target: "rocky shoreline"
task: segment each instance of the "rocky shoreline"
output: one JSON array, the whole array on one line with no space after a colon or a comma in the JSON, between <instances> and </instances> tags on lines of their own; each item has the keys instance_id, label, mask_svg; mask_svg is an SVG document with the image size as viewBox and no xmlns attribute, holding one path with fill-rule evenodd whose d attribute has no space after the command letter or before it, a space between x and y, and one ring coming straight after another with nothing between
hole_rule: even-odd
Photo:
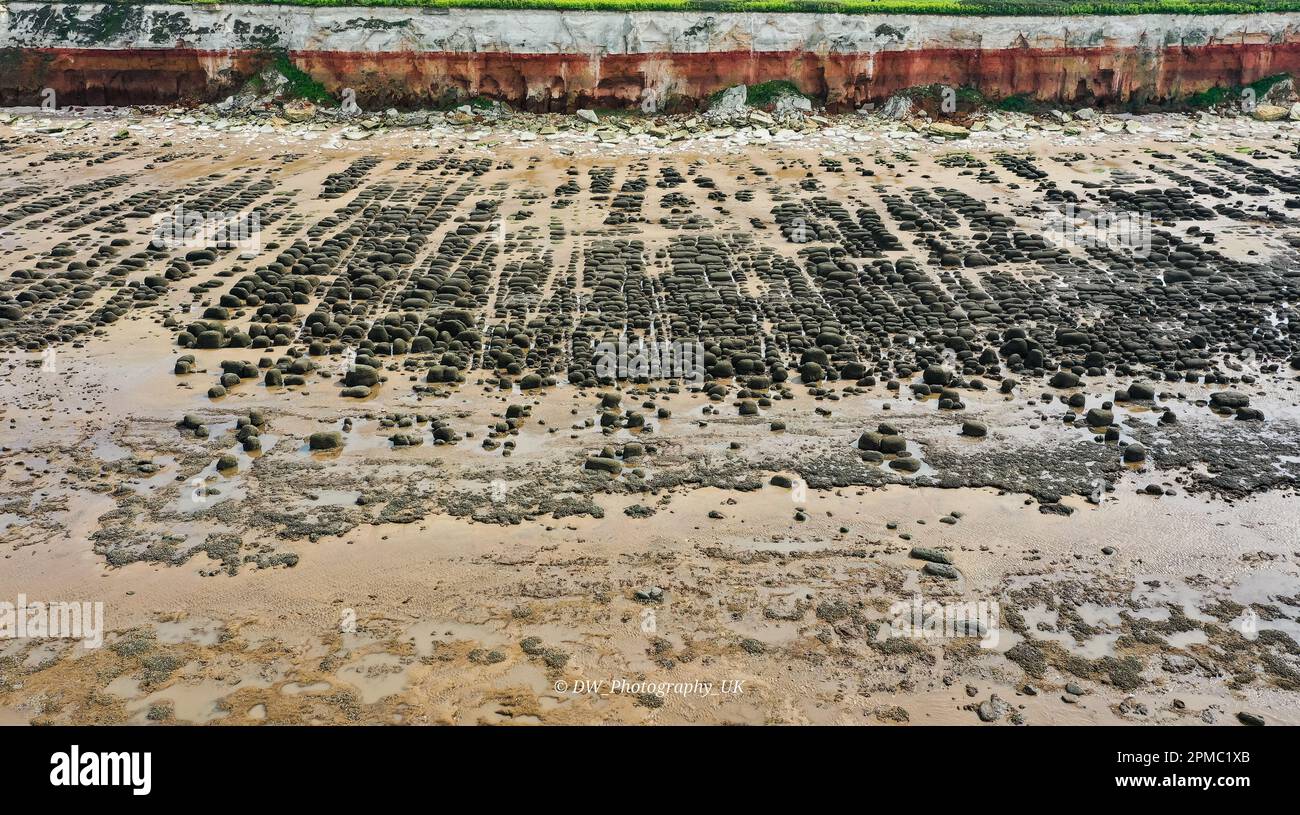
<instances>
[{"instance_id":1,"label":"rocky shoreline","mask_svg":"<svg viewBox=\"0 0 1300 815\"><path fill-rule=\"evenodd\" d=\"M0 709L7 720L39 722L940 722L989 723L1294 721L1300 611L1295 495L1300 469L1299 353L1293 327L1300 286L1300 181L1287 86L1251 111L1133 116L1082 110L1028 114L978 109L947 117L922 95L859 114L828 114L785 94L759 107L720 97L711 113L678 116L530 115L495 106L353 115L261 94L190 110L0 111L0 393L1 596L104 599L110 632L103 650L57 640L0 642ZM941 603L998 602L1000 640L890 636L895 604L918 593ZM625 340L700 345L700 368L658 377L600 359ZM183 212L251 216L255 241L167 242ZM634 690L575 696L571 682L600 679ZM747 689L724 698L684 692L727 680ZM1137 235L1098 234L1097 213L1136 227Z\"/></svg>"}]
</instances>

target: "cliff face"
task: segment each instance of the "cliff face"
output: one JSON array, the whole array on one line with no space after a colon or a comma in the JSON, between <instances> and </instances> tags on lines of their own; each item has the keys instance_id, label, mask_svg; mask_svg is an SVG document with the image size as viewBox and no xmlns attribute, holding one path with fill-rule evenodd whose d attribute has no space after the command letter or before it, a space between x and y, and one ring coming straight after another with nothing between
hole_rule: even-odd
<instances>
[{"instance_id":1,"label":"cliff face","mask_svg":"<svg viewBox=\"0 0 1300 815\"><path fill-rule=\"evenodd\" d=\"M14 2L0 8L0 104L37 104L41 88L54 87L62 104L140 104L220 99L280 50L334 93L352 87L362 105L425 105L482 95L534 110L570 110L578 106L615 107L640 103L651 95L660 107L688 107L729 85L787 79L833 106L847 107L880 100L899 89L935 83L974 87L991 97L1022 94L1049 101L1097 103L1177 98L1215 86L1232 87L1281 72L1300 74L1300 17L1285 14L1093 17L973 17L780 14L567 12L263 6L128 6Z\"/></svg>"}]
</instances>

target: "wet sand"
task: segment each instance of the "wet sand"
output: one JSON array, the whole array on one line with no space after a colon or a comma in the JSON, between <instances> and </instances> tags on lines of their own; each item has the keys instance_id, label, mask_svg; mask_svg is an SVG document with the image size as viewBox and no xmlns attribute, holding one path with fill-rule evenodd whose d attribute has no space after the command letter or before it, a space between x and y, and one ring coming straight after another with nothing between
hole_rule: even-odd
<instances>
[{"instance_id":1,"label":"wet sand","mask_svg":"<svg viewBox=\"0 0 1300 815\"><path fill-rule=\"evenodd\" d=\"M903 228L888 198L940 187L970 195L1034 234L1045 229L1031 204L1051 197L996 161L1005 143L906 144L866 128L785 145L679 144L663 149L519 140L513 131L475 139L398 129L353 143L333 132L224 134L151 116L129 126L108 118L69 135L0 124L0 273L11 293L35 290L20 269L57 275L72 262L104 257L83 279L106 282L78 296L68 287L33 306L0 358L0 600L103 601L109 634L99 650L65 640L0 640L0 722L393 723L997 723L1236 723L1239 711L1295 724L1300 678L1299 416L1294 371L1276 354L1215 353L1224 382L1155 382L1158 398L1113 404L1115 439L1097 441L1081 417L1149 373L1090 372L1078 387L1054 388L1029 372L967 373L957 409L914 391L924 365L900 380L801 382L779 310L789 291L743 264L752 258L803 265L808 247L845 245L844 225L792 244L772 213L786 201L816 210L815 196L874 211L903 244L876 257L913 259L942 288L989 285L988 267L946 265ZM243 376L213 399L223 362L296 357L312 338L303 318L326 302L328 282L298 302L286 346L203 348L178 346L183 329L296 239L315 243L351 219L369 229L434 185L463 192L417 251L365 308L367 321L401 309L400 296L483 199L502 217L466 233L492 275L481 297L479 330L601 317L593 244L642 240L649 281L675 274L658 251L687 235L722 235L740 304L790 365L790 382L764 389L724 376L725 397L663 382L573 385L563 364L547 365L555 384L521 391L521 374L549 352L537 345L520 371L493 370L480 351L455 383L427 383L428 356L378 353L384 378L362 399L341 396L347 357L326 346L300 385L273 386ZM104 325L58 335L127 291L106 269L147 249L151 218L122 216L151 202L256 202L264 229L256 258L226 249ZM1178 188L1174 173L1222 184L1227 171L1188 154L1254 146L1253 163L1293 179L1296 159L1265 130L1174 145L1131 133L1080 146L1046 133L1021 145L1062 189L1081 179L1131 188L1119 171ZM1214 232L1214 252L1267 273L1295 266L1296 223L1215 213L1167 227ZM918 596L941 603L996 602L1001 612L992 648L969 636L924 640L881 633L895 603ZM1289 343L1294 302L1260 297L1234 318L1271 324L1277 344ZM823 300L863 359L909 360L905 342L877 348L832 298ZM1082 282L1087 274L1025 262L993 266L1030 285ZM883 422L899 426L908 455L864 456L859 437ZM611 219L610 201L644 176L643 220ZM1246 392L1262 422L1210 410L1214 392ZM339 198L319 198L328 178L368 157L376 160ZM673 325L672 283L647 288L657 326ZM959 579L924 573L913 546L945 552ZM29 214L21 206L101 178L117 180ZM244 451L237 435L254 410L264 414L258 451ZM952 214L942 233L973 245L980 227ZM162 253L116 277L135 283L168 267ZM1283 210L1294 193L1271 187L1244 202ZM622 463L614 476L583 467L604 448ZM340 431L341 451L311 452L309 436ZM620 393L619 420L603 428L601 393ZM262 304L242 303L224 323L251 327ZM544 270L539 286L511 275L531 262ZM983 180L953 154L978 158L996 180ZM1120 444L1147 447L1146 460L1124 464ZM1181 314L1144 317L1176 334ZM667 167L682 173L683 184L655 187ZM187 414L203 421L205 437L177 424ZM438 421L454 429L454 443L436 443ZM988 426L985 437L962 435L970 419ZM173 373L181 355L194 355L192 373ZM963 360L949 347L941 363L959 371ZM89 167L73 149L111 158ZM96 253L113 238L128 241L110 256ZM397 433L419 436L418 446L394 446ZM1088 301L1066 305L1105 321ZM1011 395L998 390L1005 375L1021 382ZM102 206L102 218L68 225Z\"/></svg>"}]
</instances>

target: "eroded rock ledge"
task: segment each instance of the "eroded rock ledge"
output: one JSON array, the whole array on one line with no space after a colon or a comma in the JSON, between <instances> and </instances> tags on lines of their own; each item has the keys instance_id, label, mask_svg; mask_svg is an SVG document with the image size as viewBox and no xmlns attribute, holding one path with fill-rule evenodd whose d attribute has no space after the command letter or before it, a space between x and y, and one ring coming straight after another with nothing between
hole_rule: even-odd
<instances>
[{"instance_id":1,"label":"eroded rock ledge","mask_svg":"<svg viewBox=\"0 0 1300 815\"><path fill-rule=\"evenodd\" d=\"M899 89L937 83L975 88L992 98L1023 95L1043 100L1096 104L1177 99L1208 88L1240 86L1272 74L1300 72L1300 19L1288 14L1005 17L664 12L647 13L264 6L219 6L15 3L0 8L0 104L36 104L42 88L54 88L64 104L143 104L220 98L280 52L334 93L351 87L366 105L419 106L484 95L537 111L640 104L651 94L661 108L689 108L724 87L786 78L835 109L881 100Z\"/></svg>"}]
</instances>

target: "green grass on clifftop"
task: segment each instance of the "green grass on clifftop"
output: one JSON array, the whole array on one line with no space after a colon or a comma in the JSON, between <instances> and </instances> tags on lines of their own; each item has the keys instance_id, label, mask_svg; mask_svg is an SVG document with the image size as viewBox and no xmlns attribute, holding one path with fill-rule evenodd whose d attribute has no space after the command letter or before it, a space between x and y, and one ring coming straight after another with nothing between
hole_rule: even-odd
<instances>
[{"instance_id":1,"label":"green grass on clifftop","mask_svg":"<svg viewBox=\"0 0 1300 815\"><path fill-rule=\"evenodd\" d=\"M176 4L238 3L338 7L378 6L428 8L515 9L581 11L700 11L729 12L883 14L919 14L989 16L1004 15L1125 15L1159 13L1166 14L1220 14L1300 11L1300 0L1136 0L1132 2L1116 2L1108 0L1009 0L1003 3L992 0L798 0L171 0Z\"/></svg>"}]
</instances>

